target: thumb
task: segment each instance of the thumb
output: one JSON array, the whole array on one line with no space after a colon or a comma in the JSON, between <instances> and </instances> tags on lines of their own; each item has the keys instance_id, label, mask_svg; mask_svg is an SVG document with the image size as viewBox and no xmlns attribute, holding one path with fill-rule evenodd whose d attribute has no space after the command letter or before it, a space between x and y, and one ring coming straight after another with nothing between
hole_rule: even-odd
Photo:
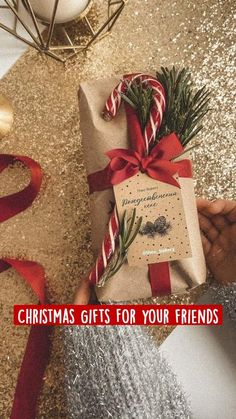
<instances>
[{"instance_id":1,"label":"thumb","mask_svg":"<svg viewBox=\"0 0 236 419\"><path fill-rule=\"evenodd\" d=\"M91 294L91 284L88 279L87 277L83 279L75 293L74 304L79 305L87 305L89 302Z\"/></svg>"}]
</instances>

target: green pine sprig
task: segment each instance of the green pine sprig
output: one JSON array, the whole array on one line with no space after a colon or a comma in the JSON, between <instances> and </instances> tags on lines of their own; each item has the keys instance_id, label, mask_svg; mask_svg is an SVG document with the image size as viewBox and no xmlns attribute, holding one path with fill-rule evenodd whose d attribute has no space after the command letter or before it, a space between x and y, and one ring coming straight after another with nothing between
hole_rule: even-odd
<instances>
[{"instance_id":1,"label":"green pine sprig","mask_svg":"<svg viewBox=\"0 0 236 419\"><path fill-rule=\"evenodd\" d=\"M136 223L136 209L133 209L130 218L125 210L122 220L120 224L120 230L118 244L117 248L113 257L109 263L104 273L100 279L97 285L98 287L102 287L106 283L108 279L116 274L122 266L127 258L127 253L129 248L133 242L137 235L140 229L142 221L142 217L138 218Z\"/></svg>"},{"instance_id":2,"label":"green pine sprig","mask_svg":"<svg viewBox=\"0 0 236 419\"><path fill-rule=\"evenodd\" d=\"M146 125L149 118L150 113L153 100L153 93L152 88L148 86L144 88L143 85L137 82L130 83L126 82L127 86L127 90L126 94L120 93L123 99L131 106L136 110L137 114L142 130L143 131Z\"/></svg>"},{"instance_id":3,"label":"green pine sprig","mask_svg":"<svg viewBox=\"0 0 236 419\"><path fill-rule=\"evenodd\" d=\"M185 68L178 70L174 67L171 69L161 67L161 71L156 74L157 79L162 85L165 91L166 97L166 108L163 117L162 123L156 137L156 143L164 136L174 132L177 134L181 142L184 147L198 134L203 127L202 122L203 118L209 110L210 93L205 86L198 90L194 89L189 70ZM150 112L153 102L153 92L151 87L145 86L137 81L131 84L127 83L127 89L126 94L121 94L123 99L128 103L136 110L142 129L144 129L149 118Z\"/></svg>"},{"instance_id":4,"label":"green pine sprig","mask_svg":"<svg viewBox=\"0 0 236 419\"><path fill-rule=\"evenodd\" d=\"M209 110L210 93L205 86L195 92L193 85L191 75L188 69L184 68L179 71L174 67L171 69L161 67L161 71L156 73L157 80L163 85L166 95L166 106L161 127L157 135L157 141L165 135L175 132L180 139L183 146L185 147L201 130L203 128L202 121L204 117Z\"/></svg>"}]
</instances>

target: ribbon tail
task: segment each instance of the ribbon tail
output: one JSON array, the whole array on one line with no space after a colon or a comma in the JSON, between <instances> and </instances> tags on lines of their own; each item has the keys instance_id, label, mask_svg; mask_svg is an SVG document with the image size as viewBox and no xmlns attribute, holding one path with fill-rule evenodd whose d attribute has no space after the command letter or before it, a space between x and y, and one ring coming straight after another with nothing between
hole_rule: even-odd
<instances>
[{"instance_id":1,"label":"ribbon tail","mask_svg":"<svg viewBox=\"0 0 236 419\"><path fill-rule=\"evenodd\" d=\"M42 387L44 373L50 357L50 347L51 345L50 338L52 330L53 330L51 326L32 326L30 332L23 360L17 382L10 419L35 419L36 416L38 396Z\"/></svg>"},{"instance_id":2,"label":"ribbon tail","mask_svg":"<svg viewBox=\"0 0 236 419\"><path fill-rule=\"evenodd\" d=\"M105 169L90 174L87 178L89 186L89 193L91 194L98 191L103 191L112 187L113 186L111 182L111 174L109 165L104 168Z\"/></svg>"},{"instance_id":3,"label":"ribbon tail","mask_svg":"<svg viewBox=\"0 0 236 419\"><path fill-rule=\"evenodd\" d=\"M7 267L11 267L16 270L32 289L34 293L38 298L41 304L46 304L45 295L45 273L43 267L39 264L33 261L21 260L12 259L8 258L4 258L3 262L9 265Z\"/></svg>"},{"instance_id":4,"label":"ribbon tail","mask_svg":"<svg viewBox=\"0 0 236 419\"><path fill-rule=\"evenodd\" d=\"M37 403L38 396L42 387L44 373L50 357L51 340L50 338L53 328L50 326L32 326L30 332L27 343L23 360L18 377L10 419L35 419L36 415ZM11 267L13 267L30 286L40 301L40 303L45 303L45 275L42 266L35 262L11 259L0 259L0 273Z\"/></svg>"},{"instance_id":5,"label":"ribbon tail","mask_svg":"<svg viewBox=\"0 0 236 419\"><path fill-rule=\"evenodd\" d=\"M175 157L183 151L184 149L179 139L175 133L172 133L168 135L161 138L160 140L153 149L152 148L151 155L155 156L156 154L161 152L162 154L162 158L166 160L170 160Z\"/></svg>"},{"instance_id":6,"label":"ribbon tail","mask_svg":"<svg viewBox=\"0 0 236 419\"><path fill-rule=\"evenodd\" d=\"M149 176L154 179L161 182L178 187L179 188L180 188L180 184L175 179L167 170L165 171L161 168L157 170L151 169L153 168L148 168L147 171L148 176Z\"/></svg>"},{"instance_id":7,"label":"ribbon tail","mask_svg":"<svg viewBox=\"0 0 236 419\"><path fill-rule=\"evenodd\" d=\"M178 174L180 177L184 177L189 178L193 177L192 166L191 161L186 159L179 161L175 163L177 165L178 169Z\"/></svg>"},{"instance_id":8,"label":"ribbon tail","mask_svg":"<svg viewBox=\"0 0 236 419\"><path fill-rule=\"evenodd\" d=\"M148 267L150 284L151 286L152 296L162 296L171 294L171 287L170 276L169 263L167 262L159 262L161 263L149 264Z\"/></svg>"}]
</instances>

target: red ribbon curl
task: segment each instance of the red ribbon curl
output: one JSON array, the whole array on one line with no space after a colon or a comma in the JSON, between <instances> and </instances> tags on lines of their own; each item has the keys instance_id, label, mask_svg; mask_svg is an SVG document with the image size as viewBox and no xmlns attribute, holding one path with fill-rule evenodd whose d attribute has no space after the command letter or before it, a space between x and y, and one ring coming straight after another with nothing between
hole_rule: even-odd
<instances>
[{"instance_id":1,"label":"red ribbon curl","mask_svg":"<svg viewBox=\"0 0 236 419\"><path fill-rule=\"evenodd\" d=\"M50 351L50 337L52 329L50 326L32 326L30 332L23 359L18 377L14 397L10 419L35 419L36 415L36 409L38 396L41 388L45 369L49 359ZM23 211L30 206L37 196L39 192L42 180L42 171L40 166L37 162L30 158L25 156L17 156L6 154L0 154L0 173L10 165L17 161L23 163L30 171L31 175L31 179L28 185L23 190L7 196L0 198L0 222L5 221ZM0 273L10 268L13 267L30 286L41 304L46 304L45 289L45 275L43 267L37 263L32 261L11 259L12 258L2 258L0 261Z\"/></svg>"},{"instance_id":2,"label":"red ribbon curl","mask_svg":"<svg viewBox=\"0 0 236 419\"><path fill-rule=\"evenodd\" d=\"M23 211L31 205L34 200L37 196L41 186L42 180L42 171L40 166L37 162L30 158L26 156L17 156L6 154L0 154L0 173L6 168L10 165L17 161L22 162L30 171L31 175L31 179L29 185L22 190L13 194L0 198L0 223L14 216Z\"/></svg>"}]
</instances>

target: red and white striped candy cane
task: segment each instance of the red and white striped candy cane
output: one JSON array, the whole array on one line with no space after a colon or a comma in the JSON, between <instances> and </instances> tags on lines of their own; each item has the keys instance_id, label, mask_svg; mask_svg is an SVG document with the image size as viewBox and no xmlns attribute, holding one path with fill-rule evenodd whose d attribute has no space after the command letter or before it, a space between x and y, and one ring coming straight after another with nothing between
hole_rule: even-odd
<instances>
[{"instance_id":1,"label":"red and white striped candy cane","mask_svg":"<svg viewBox=\"0 0 236 419\"><path fill-rule=\"evenodd\" d=\"M95 264L89 275L89 280L95 285L98 283L101 277L104 273L108 263L115 251L116 241L119 234L119 223L116 208L115 208L110 218L108 227L108 231L103 240L100 253L96 260Z\"/></svg>"},{"instance_id":2,"label":"red and white striped candy cane","mask_svg":"<svg viewBox=\"0 0 236 419\"><path fill-rule=\"evenodd\" d=\"M148 154L150 146L155 140L157 130L159 129L162 121L163 115L165 108L165 92L163 86L152 76L141 73L137 73L131 74L124 75L122 79L112 92L106 102L105 107L103 111L103 116L105 120L110 120L115 117L120 107L122 100L121 93L125 93L131 84L135 81L143 83L144 85L152 87L153 93L153 105L151 109L150 114L149 120L145 128L144 132L144 136L147 154Z\"/></svg>"},{"instance_id":3,"label":"red and white striped candy cane","mask_svg":"<svg viewBox=\"0 0 236 419\"><path fill-rule=\"evenodd\" d=\"M154 93L153 96L154 103L151 109L150 118L144 132L144 136L145 140L147 153L148 153L149 147L155 139L157 129L160 127L165 107L165 94L162 85L154 78L148 75L141 73L125 75L121 81L113 91L108 99L103 113L104 119L109 120L115 117L121 104L122 98L120 93L125 93L128 87L136 80L152 87ZM116 208L115 208L109 221L108 231L103 240L100 253L96 260L95 264L89 275L89 279L94 285L98 284L111 258L115 251L116 244L116 240L119 234L119 223Z\"/></svg>"}]
</instances>

